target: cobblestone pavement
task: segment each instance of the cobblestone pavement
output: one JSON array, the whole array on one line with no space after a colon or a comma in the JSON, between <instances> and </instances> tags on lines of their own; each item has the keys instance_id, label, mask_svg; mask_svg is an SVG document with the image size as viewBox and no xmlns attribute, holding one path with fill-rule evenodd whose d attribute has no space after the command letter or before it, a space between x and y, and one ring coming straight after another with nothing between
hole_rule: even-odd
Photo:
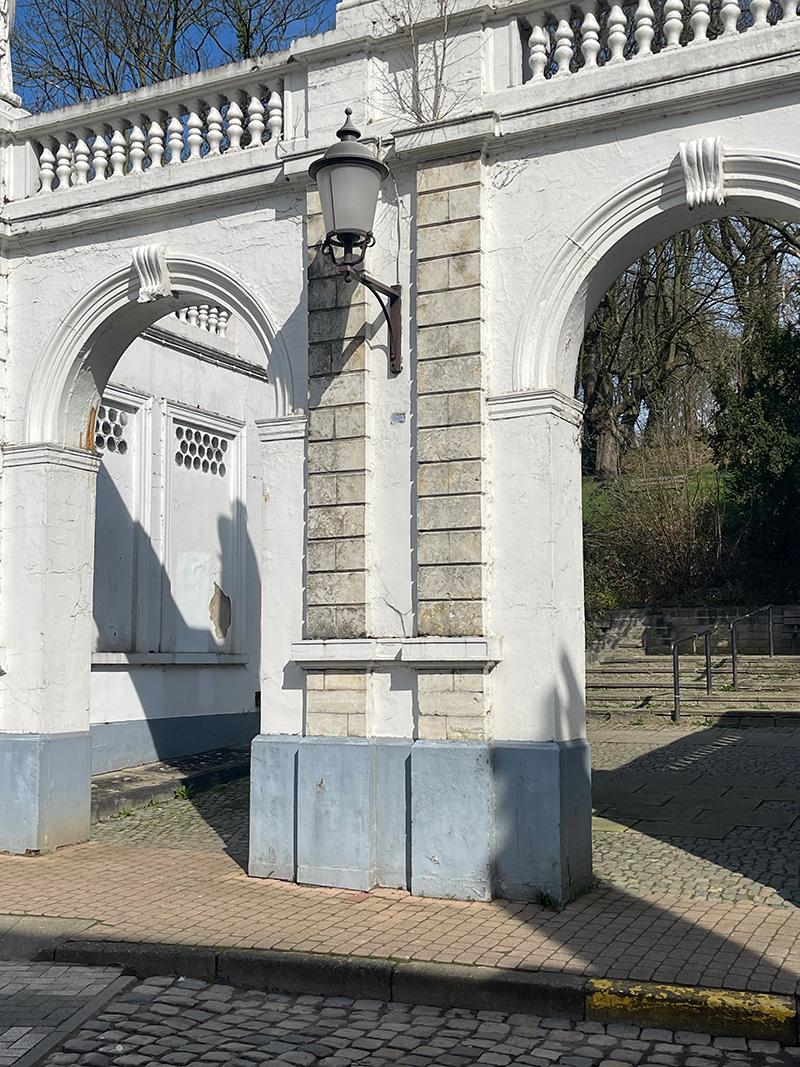
<instances>
[{"instance_id":1,"label":"cobblestone pavement","mask_svg":"<svg viewBox=\"0 0 800 1067\"><path fill-rule=\"evenodd\" d=\"M384 1003L376 1001L253 993L187 979L152 978L119 996L44 1062L49 1065L83 1064L87 1067L151 1067L171 1065L250 1067L257 1063L334 1067L397 1065L408 1067L524 1064L542 1067L560 1064L566 1067L625 1067L629 1065L684 1065L688 1067L721 1067L728 1064L771 1065L800 1065L800 1048L783 1049L775 1043L743 1040L620 1025L570 1022L566 1020Z\"/></svg>"},{"instance_id":2,"label":"cobblestone pavement","mask_svg":"<svg viewBox=\"0 0 800 1067\"><path fill-rule=\"evenodd\" d=\"M0 1067L15 1064L25 1055L34 1052L42 1043L70 1031L75 1014L87 1007L95 997L110 989L121 972L110 968L94 968L0 960Z\"/></svg>"},{"instance_id":3,"label":"cobblestone pavement","mask_svg":"<svg viewBox=\"0 0 800 1067\"><path fill-rule=\"evenodd\" d=\"M226 851L242 865L246 864L248 844L249 796L249 777L216 787L189 799L184 797L133 809L125 809L122 813L97 823L93 829L93 840L111 843L140 843L152 846L175 847L201 851Z\"/></svg>"},{"instance_id":4,"label":"cobblestone pavement","mask_svg":"<svg viewBox=\"0 0 800 1067\"><path fill-rule=\"evenodd\" d=\"M800 905L800 732L789 729L704 729L693 732L667 727L660 729L612 728L592 731L595 818L594 825L594 866L597 879L641 893L677 893L683 897L713 900L750 900L784 909Z\"/></svg>"}]
</instances>

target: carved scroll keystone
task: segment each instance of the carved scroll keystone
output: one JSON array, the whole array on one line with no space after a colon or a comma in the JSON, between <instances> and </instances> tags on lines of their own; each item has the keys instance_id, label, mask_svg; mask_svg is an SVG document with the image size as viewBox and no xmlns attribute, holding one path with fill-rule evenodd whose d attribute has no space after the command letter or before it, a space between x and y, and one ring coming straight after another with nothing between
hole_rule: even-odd
<instances>
[{"instance_id":1,"label":"carved scroll keystone","mask_svg":"<svg viewBox=\"0 0 800 1067\"><path fill-rule=\"evenodd\" d=\"M137 247L133 253L133 262L139 276L140 286L138 302L148 302L172 295L172 285L168 265L166 259L166 247L160 244L151 244Z\"/></svg>"},{"instance_id":2,"label":"carved scroll keystone","mask_svg":"<svg viewBox=\"0 0 800 1067\"><path fill-rule=\"evenodd\" d=\"M686 185L687 201L690 208L716 203L721 206L725 203L723 159L723 146L721 137L708 137L680 143L680 157Z\"/></svg>"}]
</instances>

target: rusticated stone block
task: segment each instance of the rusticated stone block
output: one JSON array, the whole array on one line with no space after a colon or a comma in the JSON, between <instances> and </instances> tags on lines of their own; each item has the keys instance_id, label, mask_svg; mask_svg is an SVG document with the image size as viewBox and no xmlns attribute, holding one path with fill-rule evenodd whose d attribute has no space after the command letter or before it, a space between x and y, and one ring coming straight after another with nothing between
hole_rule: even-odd
<instances>
[{"instance_id":1,"label":"rusticated stone block","mask_svg":"<svg viewBox=\"0 0 800 1067\"><path fill-rule=\"evenodd\" d=\"M420 463L467 459L480 459L482 455L482 434L480 425L468 425L466 426L440 427L420 430L418 434L418 459Z\"/></svg>"},{"instance_id":2,"label":"rusticated stone block","mask_svg":"<svg viewBox=\"0 0 800 1067\"><path fill-rule=\"evenodd\" d=\"M328 507L310 508L308 514L308 533L309 539L329 539L339 537L358 537L363 535L365 526L365 510L364 505L337 505Z\"/></svg>"},{"instance_id":3,"label":"rusticated stone block","mask_svg":"<svg viewBox=\"0 0 800 1067\"><path fill-rule=\"evenodd\" d=\"M417 252L420 260L450 255L480 251L480 233L481 227L479 218L464 221L448 223L436 226L422 228L417 231Z\"/></svg>"},{"instance_id":4,"label":"rusticated stone block","mask_svg":"<svg viewBox=\"0 0 800 1067\"><path fill-rule=\"evenodd\" d=\"M420 395L452 391L478 390L481 385L481 362L478 354L436 359L421 359L418 364L418 388Z\"/></svg>"},{"instance_id":5,"label":"rusticated stone block","mask_svg":"<svg viewBox=\"0 0 800 1067\"><path fill-rule=\"evenodd\" d=\"M417 176L417 187L419 194L441 189L449 190L460 185L479 184L481 179L481 163L479 158L464 157L447 163L431 163L420 166Z\"/></svg>"},{"instance_id":6,"label":"rusticated stone block","mask_svg":"<svg viewBox=\"0 0 800 1067\"><path fill-rule=\"evenodd\" d=\"M481 487L481 466L479 460L421 464L418 468L417 483L419 497L441 495L458 495L478 493Z\"/></svg>"},{"instance_id":7,"label":"rusticated stone block","mask_svg":"<svg viewBox=\"0 0 800 1067\"><path fill-rule=\"evenodd\" d=\"M365 469L366 455L365 439L360 438L339 441L309 442L308 449L308 473L341 472L361 472Z\"/></svg>"},{"instance_id":8,"label":"rusticated stone block","mask_svg":"<svg viewBox=\"0 0 800 1067\"><path fill-rule=\"evenodd\" d=\"M440 496L421 498L418 505L418 524L420 530L449 530L479 528L482 524L482 511L480 495Z\"/></svg>"},{"instance_id":9,"label":"rusticated stone block","mask_svg":"<svg viewBox=\"0 0 800 1067\"><path fill-rule=\"evenodd\" d=\"M363 603L365 598L365 571L342 572L334 571L309 573L307 579L307 597L309 605L341 605L352 604L357 605Z\"/></svg>"},{"instance_id":10,"label":"rusticated stone block","mask_svg":"<svg viewBox=\"0 0 800 1067\"><path fill-rule=\"evenodd\" d=\"M333 637L346 638L360 638L366 636L366 609L361 606L308 606L307 611L306 636L310 639L319 639Z\"/></svg>"},{"instance_id":11,"label":"rusticated stone block","mask_svg":"<svg viewBox=\"0 0 800 1067\"><path fill-rule=\"evenodd\" d=\"M418 542L418 562L419 566L435 564L478 563L482 562L482 532L478 530L420 532Z\"/></svg>"},{"instance_id":12,"label":"rusticated stone block","mask_svg":"<svg viewBox=\"0 0 800 1067\"><path fill-rule=\"evenodd\" d=\"M478 354L481 350L481 322L473 321L426 327L418 330L417 339L417 351L419 359L432 359L458 355Z\"/></svg>"},{"instance_id":13,"label":"rusticated stone block","mask_svg":"<svg viewBox=\"0 0 800 1067\"><path fill-rule=\"evenodd\" d=\"M481 287L476 285L466 288L421 294L417 302L417 322L420 327L449 323L479 318L481 314Z\"/></svg>"},{"instance_id":14,"label":"rusticated stone block","mask_svg":"<svg viewBox=\"0 0 800 1067\"><path fill-rule=\"evenodd\" d=\"M341 373L328 376L313 377L309 381L309 403L312 409L320 407L328 407L363 403L365 390L364 375L360 373Z\"/></svg>"},{"instance_id":15,"label":"rusticated stone block","mask_svg":"<svg viewBox=\"0 0 800 1067\"><path fill-rule=\"evenodd\" d=\"M479 601L422 601L419 605L418 617L419 621L419 632L421 636L475 636L483 633L483 604Z\"/></svg>"},{"instance_id":16,"label":"rusticated stone block","mask_svg":"<svg viewBox=\"0 0 800 1067\"><path fill-rule=\"evenodd\" d=\"M481 598L481 565L448 565L438 564L433 566L423 566L419 568L418 582L420 598L426 600L475 600Z\"/></svg>"}]
</instances>

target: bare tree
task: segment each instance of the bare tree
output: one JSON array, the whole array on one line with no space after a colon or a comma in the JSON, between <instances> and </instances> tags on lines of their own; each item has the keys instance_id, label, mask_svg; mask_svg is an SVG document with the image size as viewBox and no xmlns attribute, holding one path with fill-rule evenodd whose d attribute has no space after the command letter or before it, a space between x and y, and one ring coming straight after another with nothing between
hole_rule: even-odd
<instances>
[{"instance_id":1,"label":"bare tree","mask_svg":"<svg viewBox=\"0 0 800 1067\"><path fill-rule=\"evenodd\" d=\"M35 110L63 106L86 99L122 92L238 59L248 58L279 48L296 35L319 30L329 18L329 0L160 0L25 0L18 8L13 43L15 83L27 106Z\"/></svg>"},{"instance_id":2,"label":"bare tree","mask_svg":"<svg viewBox=\"0 0 800 1067\"><path fill-rule=\"evenodd\" d=\"M396 46L390 51L385 68L378 74L378 82L387 103L387 112L403 116L414 124L423 125L440 121L455 111L466 95L453 76L453 65L459 50L457 21L453 13L453 0L437 0L437 16L426 26L424 18L425 0L398 0L384 7L384 18L396 29Z\"/></svg>"}]
</instances>

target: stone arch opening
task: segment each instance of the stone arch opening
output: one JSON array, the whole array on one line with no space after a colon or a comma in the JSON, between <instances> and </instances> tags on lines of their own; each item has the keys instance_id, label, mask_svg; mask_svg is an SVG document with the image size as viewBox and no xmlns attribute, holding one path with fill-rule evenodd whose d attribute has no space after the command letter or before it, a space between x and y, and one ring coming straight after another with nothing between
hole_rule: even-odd
<instances>
[{"instance_id":1,"label":"stone arch opening","mask_svg":"<svg viewBox=\"0 0 800 1067\"><path fill-rule=\"evenodd\" d=\"M167 253L165 258L170 280L170 295L140 302L141 282L133 265L112 273L88 292L68 313L40 357L26 405L24 433L26 441L52 443L67 447L91 449L95 415L103 389L122 354L143 331L171 312L204 303L224 307L252 332L263 353L273 404L273 417L284 417L294 410L294 390L290 361L286 347L265 307L250 287L226 268L197 257Z\"/></svg>"},{"instance_id":2,"label":"stone arch opening","mask_svg":"<svg viewBox=\"0 0 800 1067\"><path fill-rule=\"evenodd\" d=\"M588 215L558 249L547 269L547 278L537 283L528 311L517 330L512 371L512 392L554 389L571 396L579 350L587 323L614 279L645 251L674 234L714 218L734 215L781 219L787 222L800 222L800 158L754 153L738 153L725 156L725 204L688 208L685 181L677 156L666 170L661 169L622 189L600 208Z\"/></svg>"}]
</instances>

